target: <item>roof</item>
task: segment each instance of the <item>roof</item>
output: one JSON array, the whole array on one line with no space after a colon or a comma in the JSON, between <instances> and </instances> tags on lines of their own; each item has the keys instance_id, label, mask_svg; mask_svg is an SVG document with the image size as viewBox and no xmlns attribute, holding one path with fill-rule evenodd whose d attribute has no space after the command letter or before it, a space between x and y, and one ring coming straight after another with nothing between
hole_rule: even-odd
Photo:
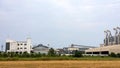
<instances>
[{"instance_id":1,"label":"roof","mask_svg":"<svg viewBox=\"0 0 120 68\"><path fill-rule=\"evenodd\" d=\"M89 46L81 45L72 44L71 47L64 47L65 48L69 48L73 47L71 48L77 48L75 47L80 48L97 48L93 46Z\"/></svg>"},{"instance_id":2,"label":"roof","mask_svg":"<svg viewBox=\"0 0 120 68\"><path fill-rule=\"evenodd\" d=\"M42 44L38 44L38 45L33 47L33 49L39 47L41 47L50 48Z\"/></svg>"},{"instance_id":3,"label":"roof","mask_svg":"<svg viewBox=\"0 0 120 68\"><path fill-rule=\"evenodd\" d=\"M97 48L93 46L89 46L81 45L75 45L74 43L74 46L76 46L80 48Z\"/></svg>"}]
</instances>

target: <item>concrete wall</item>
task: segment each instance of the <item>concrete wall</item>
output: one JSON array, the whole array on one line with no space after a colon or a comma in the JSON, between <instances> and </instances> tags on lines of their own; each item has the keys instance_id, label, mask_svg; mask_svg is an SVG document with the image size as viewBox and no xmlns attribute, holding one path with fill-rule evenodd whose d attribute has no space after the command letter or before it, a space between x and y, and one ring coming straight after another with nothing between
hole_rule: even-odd
<instances>
[{"instance_id":1,"label":"concrete wall","mask_svg":"<svg viewBox=\"0 0 120 68\"><path fill-rule=\"evenodd\" d=\"M93 48L91 49L85 50L85 53L92 52L92 53L95 52L101 52L108 51L110 55L111 52L117 53L115 54L120 53L120 45L110 45L112 46L108 45L110 46L105 46L97 48Z\"/></svg>"},{"instance_id":2,"label":"concrete wall","mask_svg":"<svg viewBox=\"0 0 120 68\"><path fill-rule=\"evenodd\" d=\"M29 39L28 39L25 41L18 41L10 40L6 40L6 43L10 43L9 47L10 45L10 49L5 51L8 52L26 52L30 53L32 44L31 41L30 37Z\"/></svg>"},{"instance_id":3,"label":"concrete wall","mask_svg":"<svg viewBox=\"0 0 120 68\"><path fill-rule=\"evenodd\" d=\"M34 48L33 51L33 52L38 53L44 54L48 54L49 48L46 48L41 46L41 47Z\"/></svg>"}]
</instances>

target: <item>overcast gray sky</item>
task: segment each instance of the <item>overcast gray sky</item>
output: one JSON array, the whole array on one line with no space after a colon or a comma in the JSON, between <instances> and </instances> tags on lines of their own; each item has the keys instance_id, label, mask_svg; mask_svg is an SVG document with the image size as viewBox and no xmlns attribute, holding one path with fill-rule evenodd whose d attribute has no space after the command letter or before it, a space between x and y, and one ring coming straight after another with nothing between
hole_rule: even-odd
<instances>
[{"instance_id":1,"label":"overcast gray sky","mask_svg":"<svg viewBox=\"0 0 120 68\"><path fill-rule=\"evenodd\" d=\"M65 47L73 43L73 44L77 44L95 46L99 46L99 44L103 43L104 35L104 30L109 29L113 32L112 28L115 27L120 26L120 0L0 0L0 45L3 44L8 37L15 40L25 40L27 36L28 37L31 37L34 45L41 43L47 45L48 43L52 47L58 48Z\"/></svg>"}]
</instances>

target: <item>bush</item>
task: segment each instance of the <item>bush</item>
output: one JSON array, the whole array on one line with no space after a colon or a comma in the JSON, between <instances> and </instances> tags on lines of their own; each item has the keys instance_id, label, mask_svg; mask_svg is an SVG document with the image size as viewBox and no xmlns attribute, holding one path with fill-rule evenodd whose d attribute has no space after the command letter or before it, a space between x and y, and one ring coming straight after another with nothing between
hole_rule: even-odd
<instances>
[{"instance_id":1,"label":"bush","mask_svg":"<svg viewBox=\"0 0 120 68\"><path fill-rule=\"evenodd\" d=\"M50 48L48 54L48 56L53 56L51 57L56 56L55 50L52 48Z\"/></svg>"},{"instance_id":2,"label":"bush","mask_svg":"<svg viewBox=\"0 0 120 68\"><path fill-rule=\"evenodd\" d=\"M36 55L35 53L36 57L41 57L43 55L41 53L37 53Z\"/></svg>"},{"instance_id":3,"label":"bush","mask_svg":"<svg viewBox=\"0 0 120 68\"><path fill-rule=\"evenodd\" d=\"M118 57L120 58L120 53L118 53L117 56Z\"/></svg>"},{"instance_id":4,"label":"bush","mask_svg":"<svg viewBox=\"0 0 120 68\"><path fill-rule=\"evenodd\" d=\"M112 57L117 57L117 55L116 54L112 52L109 56Z\"/></svg>"},{"instance_id":5,"label":"bush","mask_svg":"<svg viewBox=\"0 0 120 68\"><path fill-rule=\"evenodd\" d=\"M22 55L22 57L30 57L30 54L26 52L23 52Z\"/></svg>"},{"instance_id":6,"label":"bush","mask_svg":"<svg viewBox=\"0 0 120 68\"><path fill-rule=\"evenodd\" d=\"M73 56L74 57L82 57L83 56L81 52L76 50Z\"/></svg>"}]
</instances>

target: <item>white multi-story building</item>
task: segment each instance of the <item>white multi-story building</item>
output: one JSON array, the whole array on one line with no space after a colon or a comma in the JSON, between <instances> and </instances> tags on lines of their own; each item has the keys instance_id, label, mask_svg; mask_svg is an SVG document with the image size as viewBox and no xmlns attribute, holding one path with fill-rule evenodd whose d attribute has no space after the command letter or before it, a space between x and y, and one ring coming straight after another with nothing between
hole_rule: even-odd
<instances>
[{"instance_id":1,"label":"white multi-story building","mask_svg":"<svg viewBox=\"0 0 120 68\"><path fill-rule=\"evenodd\" d=\"M19 41L11 40L7 39L6 42L6 50L4 51L9 52L23 52L21 53L25 52L30 53L32 48L32 45L30 37L29 39L28 37L26 41Z\"/></svg>"}]
</instances>

